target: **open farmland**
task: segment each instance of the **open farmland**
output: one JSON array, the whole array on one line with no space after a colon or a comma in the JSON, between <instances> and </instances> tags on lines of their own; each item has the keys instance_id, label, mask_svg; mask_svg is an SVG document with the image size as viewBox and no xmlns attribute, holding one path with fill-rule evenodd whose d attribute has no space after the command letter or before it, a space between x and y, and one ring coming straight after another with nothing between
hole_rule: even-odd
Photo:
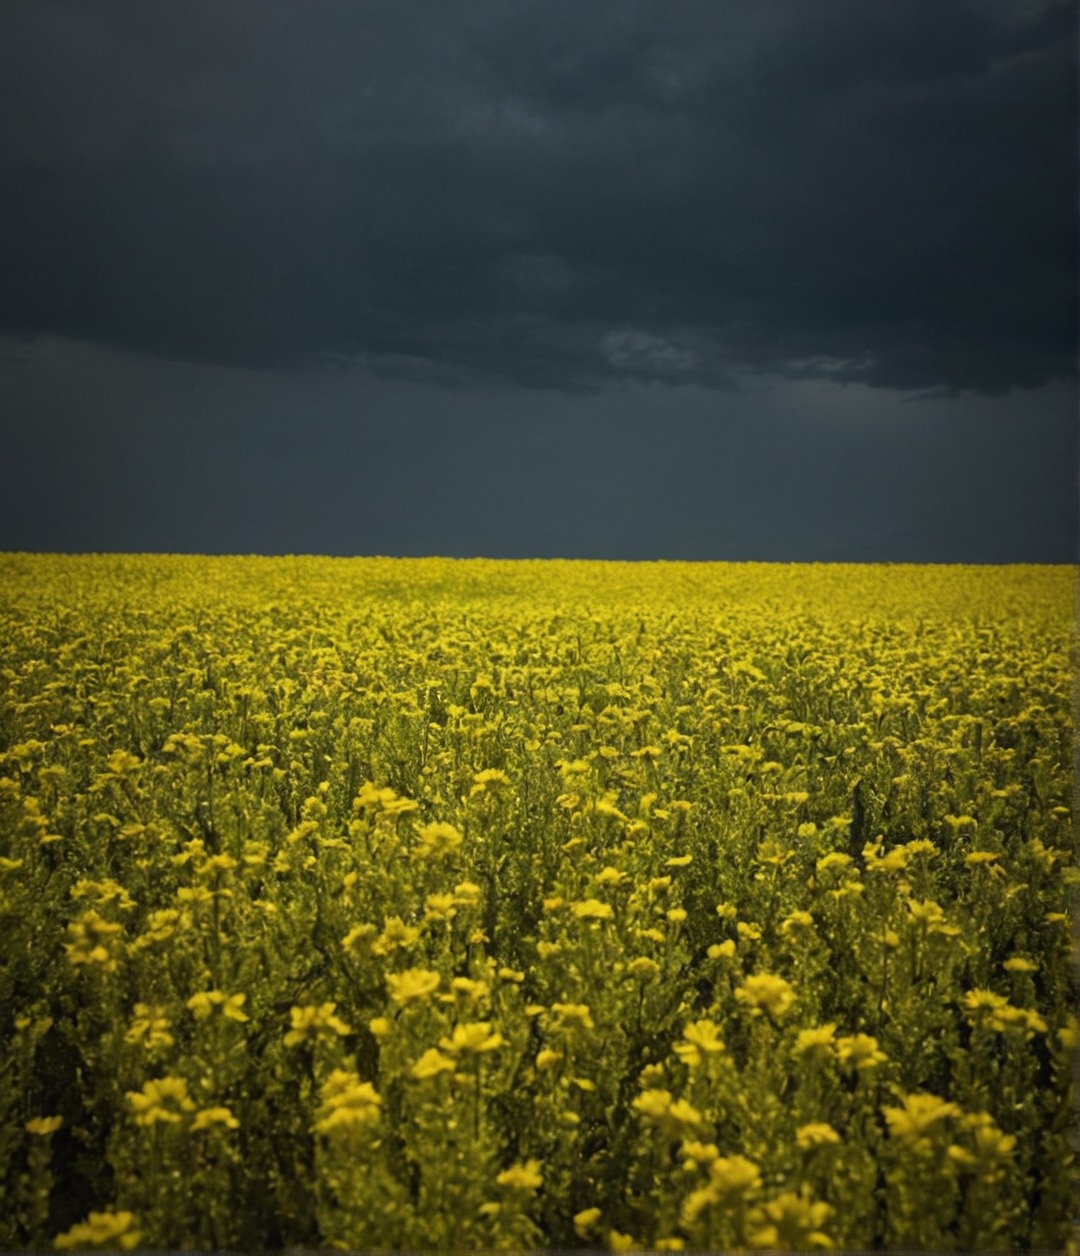
<instances>
[{"instance_id":1,"label":"open farmland","mask_svg":"<svg viewBox=\"0 0 1080 1256\"><path fill-rule=\"evenodd\" d=\"M1063 1248L1076 1185L1072 1077L1077 981L1070 954L1070 897L1079 875L1072 823L1073 568L893 567L4 555L0 567L0 1246L156 1247Z\"/></svg>"}]
</instances>

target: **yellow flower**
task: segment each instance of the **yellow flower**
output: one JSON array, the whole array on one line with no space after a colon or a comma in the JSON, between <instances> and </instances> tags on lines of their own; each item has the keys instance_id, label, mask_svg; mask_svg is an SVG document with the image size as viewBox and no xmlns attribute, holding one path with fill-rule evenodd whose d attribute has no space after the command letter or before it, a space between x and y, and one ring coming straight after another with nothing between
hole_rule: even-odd
<instances>
[{"instance_id":1,"label":"yellow flower","mask_svg":"<svg viewBox=\"0 0 1080 1256\"><path fill-rule=\"evenodd\" d=\"M749 1006L753 1015L759 1015L763 1010L776 1019L784 1016L791 1008L796 998L794 988L783 978L775 974L764 973L750 976L735 991L736 998Z\"/></svg>"},{"instance_id":2,"label":"yellow flower","mask_svg":"<svg viewBox=\"0 0 1080 1256\"><path fill-rule=\"evenodd\" d=\"M369 810L376 810L391 816L419 810L419 804L412 800L398 796L392 788L377 788L372 781L364 782L353 802L354 811Z\"/></svg>"},{"instance_id":3,"label":"yellow flower","mask_svg":"<svg viewBox=\"0 0 1080 1256\"><path fill-rule=\"evenodd\" d=\"M563 1028L572 1028L576 1026L591 1030L595 1028L589 1006L585 1004L559 1003L553 1003L551 1010L558 1018Z\"/></svg>"},{"instance_id":4,"label":"yellow flower","mask_svg":"<svg viewBox=\"0 0 1080 1256\"><path fill-rule=\"evenodd\" d=\"M992 991L981 988L977 988L964 993L963 1004L971 1020L984 1014L995 1012L1006 1006L1008 1001L1002 996Z\"/></svg>"},{"instance_id":5,"label":"yellow flower","mask_svg":"<svg viewBox=\"0 0 1080 1256\"><path fill-rule=\"evenodd\" d=\"M176 1124L182 1121L184 1113L195 1110L195 1105L188 1094L187 1082L183 1078L167 1076L161 1079L146 1082L141 1092L127 1092L127 1096L134 1110L136 1123L143 1126L152 1126L158 1123Z\"/></svg>"},{"instance_id":6,"label":"yellow flower","mask_svg":"<svg viewBox=\"0 0 1080 1256\"><path fill-rule=\"evenodd\" d=\"M683 1140L680 1149L680 1154L683 1158L683 1169L687 1172L692 1172L701 1167L707 1167L719 1157L719 1152L715 1144L708 1144L695 1140Z\"/></svg>"},{"instance_id":7,"label":"yellow flower","mask_svg":"<svg viewBox=\"0 0 1080 1256\"><path fill-rule=\"evenodd\" d=\"M876 844L867 844L862 852L866 863L867 871L884 874L905 869L908 861L908 851L904 845L894 847L883 856L879 855L880 843Z\"/></svg>"},{"instance_id":8,"label":"yellow flower","mask_svg":"<svg viewBox=\"0 0 1080 1256\"><path fill-rule=\"evenodd\" d=\"M960 931L959 927L946 922L943 909L937 902L930 900L923 902L912 899L907 904L910 917L913 921L928 933L951 937L959 936Z\"/></svg>"},{"instance_id":9,"label":"yellow flower","mask_svg":"<svg viewBox=\"0 0 1080 1256\"><path fill-rule=\"evenodd\" d=\"M596 875L595 879L598 884L605 885L609 884L614 885L618 884L627 877L625 873L611 866L606 866L601 872Z\"/></svg>"},{"instance_id":10,"label":"yellow flower","mask_svg":"<svg viewBox=\"0 0 1080 1256\"><path fill-rule=\"evenodd\" d=\"M593 809L596 814L613 817L624 823L628 822L628 817L618 808L615 801L618 796L614 793L610 793L593 803Z\"/></svg>"},{"instance_id":11,"label":"yellow flower","mask_svg":"<svg viewBox=\"0 0 1080 1256\"><path fill-rule=\"evenodd\" d=\"M376 1039L381 1041L391 1035L393 1028L392 1023L387 1017L373 1017L368 1026L370 1032Z\"/></svg>"},{"instance_id":12,"label":"yellow flower","mask_svg":"<svg viewBox=\"0 0 1080 1256\"><path fill-rule=\"evenodd\" d=\"M579 1237L584 1239L601 1218L601 1210L595 1206L576 1213L572 1219L575 1230Z\"/></svg>"},{"instance_id":13,"label":"yellow flower","mask_svg":"<svg viewBox=\"0 0 1080 1256\"><path fill-rule=\"evenodd\" d=\"M658 974L661 970L660 965L654 960L649 957L641 956L635 958L628 964L627 971L636 976L652 976Z\"/></svg>"},{"instance_id":14,"label":"yellow flower","mask_svg":"<svg viewBox=\"0 0 1080 1256\"><path fill-rule=\"evenodd\" d=\"M239 1123L228 1107L218 1106L199 1111L193 1121L191 1127L193 1131L202 1130L219 1123L229 1129L239 1129Z\"/></svg>"},{"instance_id":15,"label":"yellow flower","mask_svg":"<svg viewBox=\"0 0 1080 1256\"><path fill-rule=\"evenodd\" d=\"M177 931L190 926L192 917L187 913L182 913L176 909L164 909L151 912L148 917L145 931L132 944L134 949L143 950L154 944L167 941L173 937Z\"/></svg>"},{"instance_id":16,"label":"yellow flower","mask_svg":"<svg viewBox=\"0 0 1080 1256\"><path fill-rule=\"evenodd\" d=\"M657 1088L664 1082L666 1075L664 1064L651 1064L644 1067L639 1074L639 1082L644 1089Z\"/></svg>"},{"instance_id":17,"label":"yellow flower","mask_svg":"<svg viewBox=\"0 0 1080 1256\"><path fill-rule=\"evenodd\" d=\"M781 923L780 931L783 935L788 936L793 934L800 930L812 928L814 923L813 918L809 912L801 910L795 910Z\"/></svg>"},{"instance_id":18,"label":"yellow flower","mask_svg":"<svg viewBox=\"0 0 1080 1256\"><path fill-rule=\"evenodd\" d=\"M576 918L583 919L595 919L602 920L611 919L614 913L610 905L595 899L588 899L583 901L571 903L571 909Z\"/></svg>"},{"instance_id":19,"label":"yellow flower","mask_svg":"<svg viewBox=\"0 0 1080 1256\"><path fill-rule=\"evenodd\" d=\"M444 822L433 822L420 829L417 834L420 844L417 853L422 857L438 858L453 853L461 846L463 839L461 833L451 824Z\"/></svg>"},{"instance_id":20,"label":"yellow flower","mask_svg":"<svg viewBox=\"0 0 1080 1256\"><path fill-rule=\"evenodd\" d=\"M142 761L136 756L126 751L119 749L109 754L107 762L110 774L121 777L134 773L140 766Z\"/></svg>"},{"instance_id":21,"label":"yellow flower","mask_svg":"<svg viewBox=\"0 0 1080 1256\"><path fill-rule=\"evenodd\" d=\"M562 1053L548 1048L544 1048L538 1053L535 1059L535 1064L537 1069L543 1071L551 1068L563 1058Z\"/></svg>"},{"instance_id":22,"label":"yellow flower","mask_svg":"<svg viewBox=\"0 0 1080 1256\"><path fill-rule=\"evenodd\" d=\"M833 1242L821 1229L833 1212L832 1207L823 1202L812 1202L803 1195L785 1191L775 1199L752 1210L748 1218L748 1235L752 1246L799 1251L813 1247L832 1248Z\"/></svg>"},{"instance_id":23,"label":"yellow flower","mask_svg":"<svg viewBox=\"0 0 1080 1256\"><path fill-rule=\"evenodd\" d=\"M966 827L977 828L977 821L974 817L965 814L957 816L950 814L944 816L945 822L953 832L957 832L961 829Z\"/></svg>"},{"instance_id":24,"label":"yellow flower","mask_svg":"<svg viewBox=\"0 0 1080 1256\"><path fill-rule=\"evenodd\" d=\"M125 1251L139 1246L142 1237L140 1232L133 1228L136 1222L135 1214L129 1211L114 1212L90 1212L86 1221L78 1223L66 1232L57 1236L53 1242L56 1249L69 1249L105 1248L116 1245Z\"/></svg>"},{"instance_id":25,"label":"yellow flower","mask_svg":"<svg viewBox=\"0 0 1080 1256\"><path fill-rule=\"evenodd\" d=\"M704 1019L688 1024L683 1031L683 1042L675 1043L674 1050L681 1060L690 1067L697 1067L701 1062L702 1054L709 1055L717 1054L725 1050L718 1027L710 1020Z\"/></svg>"},{"instance_id":26,"label":"yellow flower","mask_svg":"<svg viewBox=\"0 0 1080 1256\"><path fill-rule=\"evenodd\" d=\"M67 924L66 931L70 941L64 945L69 962L74 965L83 965L90 969L97 968L105 972L114 972L118 966L119 935L123 930L123 925L104 920L97 911L90 909L78 920Z\"/></svg>"},{"instance_id":27,"label":"yellow flower","mask_svg":"<svg viewBox=\"0 0 1080 1256\"><path fill-rule=\"evenodd\" d=\"M837 1144L841 1141L838 1133L830 1124L822 1122L812 1122L796 1128L796 1141L799 1148L803 1150L808 1150L818 1147L833 1144Z\"/></svg>"},{"instance_id":28,"label":"yellow flower","mask_svg":"<svg viewBox=\"0 0 1080 1256\"><path fill-rule=\"evenodd\" d=\"M134 1007L135 1017L125 1036L125 1042L131 1045L139 1045L150 1052L173 1045L175 1038L169 1033L170 1021L164 1016L164 1009L139 1002Z\"/></svg>"},{"instance_id":29,"label":"yellow flower","mask_svg":"<svg viewBox=\"0 0 1080 1256\"><path fill-rule=\"evenodd\" d=\"M631 757L653 761L659 758L663 753L662 747L654 745L647 745L631 752Z\"/></svg>"},{"instance_id":30,"label":"yellow flower","mask_svg":"<svg viewBox=\"0 0 1080 1256\"><path fill-rule=\"evenodd\" d=\"M285 1046L293 1046L320 1036L327 1036L332 1033L341 1036L349 1035L352 1031L348 1025L335 1015L336 1002L326 1002L321 1005L295 1006L290 1010L291 1028L284 1038Z\"/></svg>"},{"instance_id":31,"label":"yellow flower","mask_svg":"<svg viewBox=\"0 0 1080 1256\"><path fill-rule=\"evenodd\" d=\"M734 939L726 939L725 941L708 946L707 953L708 958L715 960L728 959L733 958L736 952L736 945Z\"/></svg>"},{"instance_id":32,"label":"yellow flower","mask_svg":"<svg viewBox=\"0 0 1080 1256\"><path fill-rule=\"evenodd\" d=\"M207 886L182 887L178 888L176 897L179 902L196 906L203 905L214 901L214 894Z\"/></svg>"},{"instance_id":33,"label":"yellow flower","mask_svg":"<svg viewBox=\"0 0 1080 1256\"><path fill-rule=\"evenodd\" d=\"M686 1125L690 1128L696 1128L705 1120L695 1107L685 1099L676 1099L667 1112L668 1120L679 1127Z\"/></svg>"},{"instance_id":34,"label":"yellow flower","mask_svg":"<svg viewBox=\"0 0 1080 1256\"><path fill-rule=\"evenodd\" d=\"M688 866L693 861L693 856L688 854L683 856L674 857L670 858L665 861L665 866L673 868L679 868Z\"/></svg>"},{"instance_id":35,"label":"yellow flower","mask_svg":"<svg viewBox=\"0 0 1080 1256\"><path fill-rule=\"evenodd\" d=\"M1021 1031L1028 1040L1035 1032L1048 1033L1048 1025L1044 1018L1034 1009L1016 1007L1007 1003L990 1016L990 1025L996 1032L1005 1033L1011 1030Z\"/></svg>"},{"instance_id":36,"label":"yellow flower","mask_svg":"<svg viewBox=\"0 0 1080 1256\"><path fill-rule=\"evenodd\" d=\"M410 1071L413 1078L421 1080L427 1079L446 1071L453 1072L456 1066L454 1060L443 1054L435 1048L430 1048L415 1063Z\"/></svg>"},{"instance_id":37,"label":"yellow flower","mask_svg":"<svg viewBox=\"0 0 1080 1256\"><path fill-rule=\"evenodd\" d=\"M320 1096L322 1101L313 1130L318 1133L330 1133L336 1130L360 1130L372 1127L379 1122L382 1099L369 1082L361 1082L357 1074L336 1068L321 1087Z\"/></svg>"},{"instance_id":38,"label":"yellow flower","mask_svg":"<svg viewBox=\"0 0 1080 1256\"><path fill-rule=\"evenodd\" d=\"M474 774L472 786L470 792L471 797L485 792L494 787L511 785L510 777L504 772L498 769L488 768Z\"/></svg>"},{"instance_id":39,"label":"yellow flower","mask_svg":"<svg viewBox=\"0 0 1080 1256\"><path fill-rule=\"evenodd\" d=\"M877 1039L871 1035L861 1034L840 1037L836 1042L837 1055L841 1062L854 1066L858 1070L872 1069L886 1062L888 1057L879 1047Z\"/></svg>"},{"instance_id":40,"label":"yellow flower","mask_svg":"<svg viewBox=\"0 0 1080 1256\"><path fill-rule=\"evenodd\" d=\"M386 980L391 999L399 1005L404 1005L412 1001L426 1000L439 987L441 980L440 973L428 970L415 968L406 970L398 974L388 974Z\"/></svg>"},{"instance_id":41,"label":"yellow flower","mask_svg":"<svg viewBox=\"0 0 1080 1256\"><path fill-rule=\"evenodd\" d=\"M714 1159L710 1165L710 1187L720 1200L737 1196L745 1196L759 1189L761 1185L760 1170L755 1163L739 1155Z\"/></svg>"},{"instance_id":42,"label":"yellow flower","mask_svg":"<svg viewBox=\"0 0 1080 1256\"><path fill-rule=\"evenodd\" d=\"M378 931L373 924L361 923L354 925L342 939L342 946L353 955L362 955L372 944L374 938Z\"/></svg>"},{"instance_id":43,"label":"yellow flower","mask_svg":"<svg viewBox=\"0 0 1080 1256\"><path fill-rule=\"evenodd\" d=\"M667 1115L673 1101L673 1097L670 1091L652 1088L644 1090L633 1102L633 1107L652 1120L659 1120Z\"/></svg>"},{"instance_id":44,"label":"yellow flower","mask_svg":"<svg viewBox=\"0 0 1080 1256\"><path fill-rule=\"evenodd\" d=\"M230 996L226 996L221 1006L223 1016L237 1022L246 1022L250 1019L241 1009L246 1000L246 993L238 993Z\"/></svg>"},{"instance_id":45,"label":"yellow flower","mask_svg":"<svg viewBox=\"0 0 1080 1256\"><path fill-rule=\"evenodd\" d=\"M425 904L425 921L448 921L453 919L459 902L453 894L433 894L426 897Z\"/></svg>"},{"instance_id":46,"label":"yellow flower","mask_svg":"<svg viewBox=\"0 0 1080 1256\"><path fill-rule=\"evenodd\" d=\"M502 1033L491 1031L491 1022L474 1022L456 1025L450 1038L444 1037L440 1039L439 1046L455 1055L486 1053L497 1049L506 1043Z\"/></svg>"},{"instance_id":47,"label":"yellow flower","mask_svg":"<svg viewBox=\"0 0 1080 1256\"><path fill-rule=\"evenodd\" d=\"M462 995L469 1005L482 1003L490 993L490 988L486 982L463 977L457 977L451 980L451 990L456 995Z\"/></svg>"},{"instance_id":48,"label":"yellow flower","mask_svg":"<svg viewBox=\"0 0 1080 1256\"><path fill-rule=\"evenodd\" d=\"M970 1152L955 1145L949 1147L948 1154L965 1168L971 1169L991 1180L1000 1180L1012 1158L1017 1142L1016 1135L1006 1134L998 1127L991 1114L984 1112L964 1114L959 1123L972 1136L973 1146Z\"/></svg>"},{"instance_id":49,"label":"yellow flower","mask_svg":"<svg viewBox=\"0 0 1080 1256\"><path fill-rule=\"evenodd\" d=\"M816 870L819 874L828 871L845 868L853 862L851 855L844 852L833 851L816 861Z\"/></svg>"},{"instance_id":50,"label":"yellow flower","mask_svg":"<svg viewBox=\"0 0 1080 1256\"><path fill-rule=\"evenodd\" d=\"M529 1159L523 1164L515 1164L497 1175L496 1181L498 1185L521 1191L534 1191L542 1185L541 1161L533 1159Z\"/></svg>"},{"instance_id":51,"label":"yellow flower","mask_svg":"<svg viewBox=\"0 0 1080 1256\"><path fill-rule=\"evenodd\" d=\"M197 1020L207 1019L215 1008L219 1008L225 1017L241 1023L249 1020L248 1015L241 1010L247 995L243 993L229 996L218 990L211 990L197 993L187 1000L186 1006L193 1014Z\"/></svg>"},{"instance_id":52,"label":"yellow flower","mask_svg":"<svg viewBox=\"0 0 1080 1256\"><path fill-rule=\"evenodd\" d=\"M46 1137L57 1131L63 1125L63 1118L59 1116L33 1118L25 1123L25 1128L28 1133L41 1137Z\"/></svg>"},{"instance_id":53,"label":"yellow flower","mask_svg":"<svg viewBox=\"0 0 1080 1256\"><path fill-rule=\"evenodd\" d=\"M636 1240L632 1236L613 1229L610 1229L608 1237L609 1247L614 1252L629 1251L636 1250L637 1246Z\"/></svg>"},{"instance_id":54,"label":"yellow flower","mask_svg":"<svg viewBox=\"0 0 1080 1256\"><path fill-rule=\"evenodd\" d=\"M1015 956L1003 962L1003 968L1007 971L1013 972L1030 973L1037 971L1038 966L1034 961L1022 956Z\"/></svg>"},{"instance_id":55,"label":"yellow flower","mask_svg":"<svg viewBox=\"0 0 1080 1256\"><path fill-rule=\"evenodd\" d=\"M420 932L419 928L405 924L400 918L395 916L387 920L382 933L374 942L371 948L373 953L379 956L388 956L398 949L406 949L414 945L420 937Z\"/></svg>"},{"instance_id":56,"label":"yellow flower","mask_svg":"<svg viewBox=\"0 0 1080 1256\"><path fill-rule=\"evenodd\" d=\"M836 1024L831 1023L820 1026L801 1030L797 1036L794 1050L796 1055L820 1058L829 1056L835 1044L835 1036Z\"/></svg>"},{"instance_id":57,"label":"yellow flower","mask_svg":"<svg viewBox=\"0 0 1080 1256\"><path fill-rule=\"evenodd\" d=\"M927 1148L930 1144L925 1135L943 1120L960 1115L960 1109L955 1104L925 1092L918 1092L904 1096L902 1107L885 1106L883 1110L891 1135L919 1150Z\"/></svg>"},{"instance_id":58,"label":"yellow flower","mask_svg":"<svg viewBox=\"0 0 1080 1256\"><path fill-rule=\"evenodd\" d=\"M725 1158L712 1157L709 1163L709 1179L706 1185L692 1192L684 1202L681 1214L681 1224L687 1228L693 1226L703 1211L715 1205L728 1209L738 1202L753 1196L761 1187L760 1171L757 1165L742 1156L737 1155Z\"/></svg>"},{"instance_id":59,"label":"yellow flower","mask_svg":"<svg viewBox=\"0 0 1080 1256\"><path fill-rule=\"evenodd\" d=\"M702 1114L687 1101L682 1099L674 1099L669 1091L661 1089L646 1089L633 1101L632 1106L649 1121L657 1126L669 1136L673 1138L684 1134L687 1128L692 1129L699 1127L703 1121Z\"/></svg>"}]
</instances>

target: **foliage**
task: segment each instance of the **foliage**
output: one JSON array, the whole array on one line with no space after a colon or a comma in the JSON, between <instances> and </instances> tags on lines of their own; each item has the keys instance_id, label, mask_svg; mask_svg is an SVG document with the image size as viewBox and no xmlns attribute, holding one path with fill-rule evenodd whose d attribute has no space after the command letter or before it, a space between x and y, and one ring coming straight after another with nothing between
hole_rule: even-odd
<instances>
[{"instance_id":1,"label":"foliage","mask_svg":"<svg viewBox=\"0 0 1080 1256\"><path fill-rule=\"evenodd\" d=\"M806 567L4 555L0 560L0 1169L0 1247L450 1248L1061 1248L1069 1238L1075 1177L1071 1058L1077 1035L1068 900L1078 875L1071 816L1071 569Z\"/></svg>"}]
</instances>

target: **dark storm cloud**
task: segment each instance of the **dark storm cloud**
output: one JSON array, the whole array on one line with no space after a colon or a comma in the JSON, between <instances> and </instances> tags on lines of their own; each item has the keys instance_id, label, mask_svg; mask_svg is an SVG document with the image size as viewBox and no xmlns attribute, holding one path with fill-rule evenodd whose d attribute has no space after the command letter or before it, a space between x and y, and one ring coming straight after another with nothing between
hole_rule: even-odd
<instances>
[{"instance_id":1,"label":"dark storm cloud","mask_svg":"<svg viewBox=\"0 0 1080 1256\"><path fill-rule=\"evenodd\" d=\"M744 380L740 393L690 386L678 391L633 384L609 393L565 396L511 386L455 391L415 382L373 380L356 371L305 373L171 362L48 337L22 346L0 340L0 414L17 417L5 432L4 454L12 473L0 498L0 550L291 553L808 561L1076 562L1077 548L1075 389L1057 384L1019 397L931 399L914 406L889 390L817 381Z\"/></svg>"},{"instance_id":2,"label":"dark storm cloud","mask_svg":"<svg viewBox=\"0 0 1080 1256\"><path fill-rule=\"evenodd\" d=\"M1002 392L1072 374L1075 343L1075 10L1069 2L931 0L879 6L860 0L708 0L463 0L455 5L266 0L94 0L8 0L0 59L0 328L19 335L61 334L182 359L247 365L356 363L377 374L462 386L494 380L575 391L622 379L728 387L746 369L912 390Z\"/></svg>"}]
</instances>

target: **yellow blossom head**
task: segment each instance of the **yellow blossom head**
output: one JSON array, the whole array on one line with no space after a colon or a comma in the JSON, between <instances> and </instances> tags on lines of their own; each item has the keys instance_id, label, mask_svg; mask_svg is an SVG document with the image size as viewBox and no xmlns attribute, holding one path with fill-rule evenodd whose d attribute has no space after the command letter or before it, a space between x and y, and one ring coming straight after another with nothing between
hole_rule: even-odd
<instances>
[{"instance_id":1,"label":"yellow blossom head","mask_svg":"<svg viewBox=\"0 0 1080 1256\"><path fill-rule=\"evenodd\" d=\"M450 1037L440 1038L440 1048L456 1056L485 1053L495 1050L504 1045L505 1039L501 1033L493 1032L490 1022L474 1022L455 1025Z\"/></svg>"},{"instance_id":2,"label":"yellow blossom head","mask_svg":"<svg viewBox=\"0 0 1080 1256\"><path fill-rule=\"evenodd\" d=\"M387 987L392 1001L400 1005L426 1000L437 990L442 980L438 972L416 968L412 968L397 974L388 974L386 978Z\"/></svg>"},{"instance_id":3,"label":"yellow blossom head","mask_svg":"<svg viewBox=\"0 0 1080 1256\"><path fill-rule=\"evenodd\" d=\"M858 1070L872 1069L886 1062L888 1057L879 1047L877 1039L870 1035L860 1033L836 1039L836 1052L840 1061Z\"/></svg>"},{"instance_id":4,"label":"yellow blossom head","mask_svg":"<svg viewBox=\"0 0 1080 1256\"><path fill-rule=\"evenodd\" d=\"M801 1150L811 1150L819 1147L838 1144L841 1140L839 1135L832 1125L822 1122L812 1122L801 1126L796 1131L796 1143Z\"/></svg>"},{"instance_id":5,"label":"yellow blossom head","mask_svg":"<svg viewBox=\"0 0 1080 1256\"><path fill-rule=\"evenodd\" d=\"M587 900L571 903L571 910L574 916L579 919L586 919L607 920L612 918L614 914L611 906L596 899L587 899Z\"/></svg>"},{"instance_id":6,"label":"yellow blossom head","mask_svg":"<svg viewBox=\"0 0 1080 1256\"><path fill-rule=\"evenodd\" d=\"M736 998L749 1007L752 1015L759 1015L764 1012L774 1019L780 1019L790 1010L795 1001L795 992L791 984L777 974L762 973L749 976L735 991Z\"/></svg>"},{"instance_id":7,"label":"yellow blossom head","mask_svg":"<svg viewBox=\"0 0 1080 1256\"><path fill-rule=\"evenodd\" d=\"M444 1072L453 1072L456 1067L455 1061L434 1047L423 1053L410 1070L410 1074L414 1079L423 1080L434 1077Z\"/></svg>"},{"instance_id":8,"label":"yellow blossom head","mask_svg":"<svg viewBox=\"0 0 1080 1256\"><path fill-rule=\"evenodd\" d=\"M533 1158L523 1163L514 1164L496 1176L496 1183L501 1187L524 1192L531 1192L537 1190L542 1184L541 1162Z\"/></svg>"}]
</instances>

